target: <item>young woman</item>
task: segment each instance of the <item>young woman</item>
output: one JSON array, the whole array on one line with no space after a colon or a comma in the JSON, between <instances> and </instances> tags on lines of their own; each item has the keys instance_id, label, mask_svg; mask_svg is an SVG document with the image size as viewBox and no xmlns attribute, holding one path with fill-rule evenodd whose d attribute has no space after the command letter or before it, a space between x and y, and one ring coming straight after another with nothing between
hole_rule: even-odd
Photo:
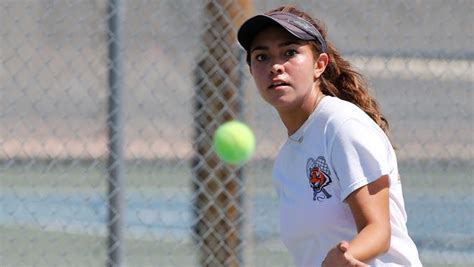
<instances>
[{"instance_id":1,"label":"young woman","mask_svg":"<svg viewBox=\"0 0 474 267\"><path fill-rule=\"evenodd\" d=\"M370 96L363 79L326 39L326 32L319 21L293 7L284 6L263 14L252 17L241 26L238 33L238 41L246 51L250 72L263 99L276 109L288 133L288 139L279 152L273 167L273 179L280 202L280 219L282 239L292 255L297 266L409 266L421 266L416 246L408 234L406 226L406 215L396 156L388 137L388 123L381 114L374 98Z\"/></svg>"}]
</instances>

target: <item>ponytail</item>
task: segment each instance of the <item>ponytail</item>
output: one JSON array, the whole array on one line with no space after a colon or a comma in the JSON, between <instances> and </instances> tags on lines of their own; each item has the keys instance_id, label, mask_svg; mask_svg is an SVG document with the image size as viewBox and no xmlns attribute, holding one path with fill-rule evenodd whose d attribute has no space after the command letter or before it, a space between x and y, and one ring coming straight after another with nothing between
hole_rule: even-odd
<instances>
[{"instance_id":1,"label":"ponytail","mask_svg":"<svg viewBox=\"0 0 474 267\"><path fill-rule=\"evenodd\" d=\"M350 63L341 57L331 44L328 44L329 61L325 71L320 79L321 83L321 89L324 94L338 97L339 98L350 102L358 106L376 122L387 135L389 134L389 125L387 120L380 112L379 106L374 97L369 94L367 83L361 74L356 71L351 67Z\"/></svg>"}]
</instances>

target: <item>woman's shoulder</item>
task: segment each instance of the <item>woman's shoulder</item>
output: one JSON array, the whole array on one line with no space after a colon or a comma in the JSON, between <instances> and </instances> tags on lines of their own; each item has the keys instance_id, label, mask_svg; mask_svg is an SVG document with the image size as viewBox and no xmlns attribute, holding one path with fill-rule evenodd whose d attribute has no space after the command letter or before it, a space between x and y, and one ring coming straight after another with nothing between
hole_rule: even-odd
<instances>
[{"instance_id":1,"label":"woman's shoulder","mask_svg":"<svg viewBox=\"0 0 474 267\"><path fill-rule=\"evenodd\" d=\"M342 124L346 121L351 119L364 120L370 118L364 111L354 104L336 97L329 97L324 97L322 104L323 104L321 108L320 113L321 117L326 119L328 124Z\"/></svg>"},{"instance_id":2,"label":"woman's shoulder","mask_svg":"<svg viewBox=\"0 0 474 267\"><path fill-rule=\"evenodd\" d=\"M319 127L327 138L332 138L343 129L347 128L348 123L354 122L361 127L374 128L374 129L378 127L374 121L361 109L352 103L335 97L325 97L326 100L322 103L321 107L318 111L317 118L318 123L315 123L315 127Z\"/></svg>"}]
</instances>

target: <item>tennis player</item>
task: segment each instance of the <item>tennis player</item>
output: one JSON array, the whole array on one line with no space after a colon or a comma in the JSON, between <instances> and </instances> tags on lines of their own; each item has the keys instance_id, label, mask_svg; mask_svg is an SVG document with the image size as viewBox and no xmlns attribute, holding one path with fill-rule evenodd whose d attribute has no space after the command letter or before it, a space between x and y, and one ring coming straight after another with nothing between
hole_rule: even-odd
<instances>
[{"instance_id":1,"label":"tennis player","mask_svg":"<svg viewBox=\"0 0 474 267\"><path fill-rule=\"evenodd\" d=\"M297 266L403 266L421 266L416 246L408 234L406 223L407 219L395 153L388 136L388 123L381 113L375 99L369 93L363 77L352 68L348 61L344 60L327 38L327 34L321 22L294 7L284 6L247 20L238 31L238 41L247 52L247 61L256 85L262 98L276 109L288 133L288 138L280 150L273 167L273 181L279 198L281 234L284 243L291 253Z\"/></svg>"}]
</instances>

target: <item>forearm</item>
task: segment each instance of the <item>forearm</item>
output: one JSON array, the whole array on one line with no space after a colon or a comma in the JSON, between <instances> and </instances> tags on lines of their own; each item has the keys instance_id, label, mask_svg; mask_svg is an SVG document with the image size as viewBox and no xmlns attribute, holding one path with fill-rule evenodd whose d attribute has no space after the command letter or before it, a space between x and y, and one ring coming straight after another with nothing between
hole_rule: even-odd
<instances>
[{"instance_id":1,"label":"forearm","mask_svg":"<svg viewBox=\"0 0 474 267\"><path fill-rule=\"evenodd\" d=\"M349 252L356 259L366 262L383 253L390 247L391 231L389 209L389 179L388 175L384 175L373 182L356 190L348 196L347 201L351 209L358 230L358 234L350 241Z\"/></svg>"},{"instance_id":2,"label":"forearm","mask_svg":"<svg viewBox=\"0 0 474 267\"><path fill-rule=\"evenodd\" d=\"M391 236L389 222L385 223L374 223L366 225L354 238L350 243L349 249L347 252L351 254L355 258L361 261L367 262L379 255L385 252L389 249Z\"/></svg>"}]
</instances>

